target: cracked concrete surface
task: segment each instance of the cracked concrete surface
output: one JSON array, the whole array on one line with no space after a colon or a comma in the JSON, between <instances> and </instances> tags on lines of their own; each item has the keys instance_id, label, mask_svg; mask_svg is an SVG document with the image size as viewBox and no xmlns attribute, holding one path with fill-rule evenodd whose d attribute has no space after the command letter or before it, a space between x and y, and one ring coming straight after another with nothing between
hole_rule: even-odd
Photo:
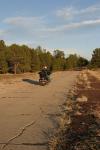
<instances>
[{"instance_id":1,"label":"cracked concrete surface","mask_svg":"<svg viewBox=\"0 0 100 150\"><path fill-rule=\"evenodd\" d=\"M60 115L56 115L61 113L60 106L64 101L66 98L67 92L71 87L74 83L77 76L79 72L76 72L71 71L67 72L59 72L52 74L51 79L52 77L52 79L51 83L43 87L38 85L38 76L34 74L32 75L22 76L19 78L11 79L4 81L0 81L0 88L1 86L0 93L0 149L3 150L45 150L47 145L48 137L49 133L54 130L57 126L56 122L59 116Z\"/></svg>"}]
</instances>

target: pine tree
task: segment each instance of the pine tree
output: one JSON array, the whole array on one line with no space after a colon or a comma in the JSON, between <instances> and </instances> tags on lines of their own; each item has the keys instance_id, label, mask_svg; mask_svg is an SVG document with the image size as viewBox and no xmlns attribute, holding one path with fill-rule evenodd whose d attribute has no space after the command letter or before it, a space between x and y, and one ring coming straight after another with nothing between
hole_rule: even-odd
<instances>
[{"instance_id":1,"label":"pine tree","mask_svg":"<svg viewBox=\"0 0 100 150\"><path fill-rule=\"evenodd\" d=\"M100 68L100 48L96 48L93 52L92 59L91 58L91 63L92 67Z\"/></svg>"}]
</instances>

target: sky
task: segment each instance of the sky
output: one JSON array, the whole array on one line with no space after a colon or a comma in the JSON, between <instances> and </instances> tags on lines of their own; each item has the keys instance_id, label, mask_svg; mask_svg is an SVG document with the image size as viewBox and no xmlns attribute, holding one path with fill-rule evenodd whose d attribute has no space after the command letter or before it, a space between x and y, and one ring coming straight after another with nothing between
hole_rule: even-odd
<instances>
[{"instance_id":1,"label":"sky","mask_svg":"<svg viewBox=\"0 0 100 150\"><path fill-rule=\"evenodd\" d=\"M0 39L5 41L7 45L9 45L13 43L20 44L25 44L29 46L34 48L40 45L41 46L52 52L54 49L58 49L64 51L66 55L70 54L77 53L77 54L90 59L93 51L96 48L100 47L100 0L0 0Z\"/></svg>"}]
</instances>

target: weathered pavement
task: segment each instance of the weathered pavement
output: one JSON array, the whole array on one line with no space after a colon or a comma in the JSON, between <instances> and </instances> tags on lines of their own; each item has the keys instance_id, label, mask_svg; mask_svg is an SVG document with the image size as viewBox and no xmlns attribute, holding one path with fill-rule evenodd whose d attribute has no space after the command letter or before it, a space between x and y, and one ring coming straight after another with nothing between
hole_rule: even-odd
<instances>
[{"instance_id":1,"label":"weathered pavement","mask_svg":"<svg viewBox=\"0 0 100 150\"><path fill-rule=\"evenodd\" d=\"M1 92L0 90L0 149L3 150L45 150L46 146L45 145L48 139L48 135L51 130L57 126L56 122L55 121L54 114L60 113L60 111L61 111L59 106L63 103L66 98L67 92L72 86L74 83L79 72L76 72L70 71L68 72L62 72L54 73L51 78L52 78L52 82L49 84L43 87L38 85L37 80L38 80L38 76L27 78L22 79L24 78L17 79L8 83L5 83L5 89L3 85Z\"/></svg>"}]
</instances>

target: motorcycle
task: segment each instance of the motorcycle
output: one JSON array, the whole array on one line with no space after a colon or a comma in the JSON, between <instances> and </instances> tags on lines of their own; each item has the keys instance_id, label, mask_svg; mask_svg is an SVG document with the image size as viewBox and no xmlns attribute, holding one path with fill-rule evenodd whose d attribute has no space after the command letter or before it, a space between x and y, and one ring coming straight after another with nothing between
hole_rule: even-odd
<instances>
[{"instance_id":1,"label":"motorcycle","mask_svg":"<svg viewBox=\"0 0 100 150\"><path fill-rule=\"evenodd\" d=\"M49 81L44 78L40 78L39 80L39 84L42 86L43 86L49 83Z\"/></svg>"},{"instance_id":2,"label":"motorcycle","mask_svg":"<svg viewBox=\"0 0 100 150\"><path fill-rule=\"evenodd\" d=\"M43 86L49 83L50 81L50 74L46 75L45 76L45 72L41 72L41 71L37 74L39 74L39 84Z\"/></svg>"}]
</instances>

